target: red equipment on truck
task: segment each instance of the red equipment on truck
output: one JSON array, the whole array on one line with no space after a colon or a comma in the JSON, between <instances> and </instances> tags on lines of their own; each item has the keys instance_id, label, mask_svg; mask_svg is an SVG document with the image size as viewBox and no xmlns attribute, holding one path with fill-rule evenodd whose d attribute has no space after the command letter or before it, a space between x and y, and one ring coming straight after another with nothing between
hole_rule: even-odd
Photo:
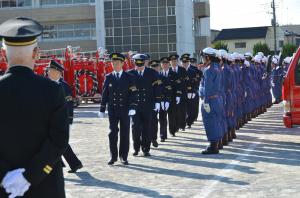
<instances>
[{"instance_id":1,"label":"red equipment on truck","mask_svg":"<svg viewBox=\"0 0 300 198\"><path fill-rule=\"evenodd\" d=\"M300 46L297 51L294 55L290 64L289 68L285 77L282 90L283 100L284 110L283 121L286 127L290 128L294 126L295 125L300 125Z\"/></svg>"},{"instance_id":2,"label":"red equipment on truck","mask_svg":"<svg viewBox=\"0 0 300 198\"><path fill-rule=\"evenodd\" d=\"M6 59L2 50L1 48L0 53L0 76L3 75L6 71L8 66L6 60Z\"/></svg>"}]
</instances>

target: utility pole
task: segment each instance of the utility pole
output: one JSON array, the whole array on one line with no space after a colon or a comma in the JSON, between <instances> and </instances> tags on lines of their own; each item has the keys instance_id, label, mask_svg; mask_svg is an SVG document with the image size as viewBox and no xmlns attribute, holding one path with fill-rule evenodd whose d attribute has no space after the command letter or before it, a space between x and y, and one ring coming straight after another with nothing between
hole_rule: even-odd
<instances>
[{"instance_id":1,"label":"utility pole","mask_svg":"<svg viewBox=\"0 0 300 198\"><path fill-rule=\"evenodd\" d=\"M277 24L276 13L276 9L275 0L273 0L271 4L271 8L273 9L273 14L272 25L274 29L274 53L276 56L277 50L277 39L276 28Z\"/></svg>"}]
</instances>

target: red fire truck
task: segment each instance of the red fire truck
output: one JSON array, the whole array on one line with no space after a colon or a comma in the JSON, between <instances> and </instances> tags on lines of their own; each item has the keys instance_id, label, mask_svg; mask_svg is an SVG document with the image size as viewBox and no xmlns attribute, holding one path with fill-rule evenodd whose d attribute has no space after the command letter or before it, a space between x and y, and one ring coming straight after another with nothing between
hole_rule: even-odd
<instances>
[{"instance_id":1,"label":"red fire truck","mask_svg":"<svg viewBox=\"0 0 300 198\"><path fill-rule=\"evenodd\" d=\"M283 100L284 110L283 121L286 127L290 128L296 125L300 125L300 46L297 51L294 55L284 80L282 91L283 95Z\"/></svg>"}]
</instances>

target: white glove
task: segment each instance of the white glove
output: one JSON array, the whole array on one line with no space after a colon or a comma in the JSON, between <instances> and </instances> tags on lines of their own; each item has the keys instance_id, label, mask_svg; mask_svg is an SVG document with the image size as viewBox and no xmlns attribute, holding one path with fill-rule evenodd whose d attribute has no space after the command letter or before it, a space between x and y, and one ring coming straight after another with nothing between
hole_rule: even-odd
<instances>
[{"instance_id":1,"label":"white glove","mask_svg":"<svg viewBox=\"0 0 300 198\"><path fill-rule=\"evenodd\" d=\"M208 103L204 103L203 106L206 112L209 113L211 112L211 109L209 104Z\"/></svg>"},{"instance_id":2,"label":"white glove","mask_svg":"<svg viewBox=\"0 0 300 198\"><path fill-rule=\"evenodd\" d=\"M129 114L129 116L133 116L137 113L136 112L135 110L129 110L128 116Z\"/></svg>"},{"instance_id":3,"label":"white glove","mask_svg":"<svg viewBox=\"0 0 300 198\"><path fill-rule=\"evenodd\" d=\"M105 118L106 116L105 112L99 112L98 115L99 118Z\"/></svg>"},{"instance_id":4,"label":"white glove","mask_svg":"<svg viewBox=\"0 0 300 198\"><path fill-rule=\"evenodd\" d=\"M2 185L5 189L8 194L10 194L9 197L10 198L14 198L19 196L23 196L28 190L31 184L29 183L23 175L23 172L25 172L25 170L23 167L22 169L18 169L11 171L8 172L5 176L2 182Z\"/></svg>"},{"instance_id":5,"label":"white glove","mask_svg":"<svg viewBox=\"0 0 300 198\"><path fill-rule=\"evenodd\" d=\"M244 65L246 65L248 67L250 67L250 62L246 60L244 61Z\"/></svg>"},{"instance_id":6,"label":"white glove","mask_svg":"<svg viewBox=\"0 0 300 198\"><path fill-rule=\"evenodd\" d=\"M193 100L196 96L195 92L194 94L193 92L191 97Z\"/></svg>"},{"instance_id":7,"label":"white glove","mask_svg":"<svg viewBox=\"0 0 300 198\"><path fill-rule=\"evenodd\" d=\"M161 102L161 109L164 110L165 110L165 107L164 102Z\"/></svg>"},{"instance_id":8,"label":"white glove","mask_svg":"<svg viewBox=\"0 0 300 198\"><path fill-rule=\"evenodd\" d=\"M176 97L176 104L179 104L180 102L180 97Z\"/></svg>"},{"instance_id":9,"label":"white glove","mask_svg":"<svg viewBox=\"0 0 300 198\"><path fill-rule=\"evenodd\" d=\"M273 87L275 87L275 83L272 82L271 85Z\"/></svg>"},{"instance_id":10,"label":"white glove","mask_svg":"<svg viewBox=\"0 0 300 198\"><path fill-rule=\"evenodd\" d=\"M164 104L165 108L165 110L166 112L169 108L170 103L169 102L165 102L165 106Z\"/></svg>"},{"instance_id":11,"label":"white glove","mask_svg":"<svg viewBox=\"0 0 300 198\"><path fill-rule=\"evenodd\" d=\"M155 107L154 111L159 112L160 108L160 103L155 103Z\"/></svg>"},{"instance_id":12,"label":"white glove","mask_svg":"<svg viewBox=\"0 0 300 198\"><path fill-rule=\"evenodd\" d=\"M187 95L188 99L191 99L192 97L192 93L188 93Z\"/></svg>"},{"instance_id":13,"label":"white glove","mask_svg":"<svg viewBox=\"0 0 300 198\"><path fill-rule=\"evenodd\" d=\"M245 99L247 96L247 92L245 92Z\"/></svg>"}]
</instances>

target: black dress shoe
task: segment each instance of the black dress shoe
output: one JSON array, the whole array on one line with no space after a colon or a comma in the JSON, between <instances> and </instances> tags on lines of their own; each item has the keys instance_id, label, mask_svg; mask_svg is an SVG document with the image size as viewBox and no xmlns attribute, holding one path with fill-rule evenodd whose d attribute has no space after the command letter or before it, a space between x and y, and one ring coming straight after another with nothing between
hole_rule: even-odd
<instances>
[{"instance_id":1,"label":"black dress shoe","mask_svg":"<svg viewBox=\"0 0 300 198\"><path fill-rule=\"evenodd\" d=\"M149 152L144 152L144 157L150 157L151 156Z\"/></svg>"},{"instance_id":2,"label":"black dress shoe","mask_svg":"<svg viewBox=\"0 0 300 198\"><path fill-rule=\"evenodd\" d=\"M67 172L70 173L76 173L79 169L83 168L83 165L81 163L79 164Z\"/></svg>"},{"instance_id":3,"label":"black dress shoe","mask_svg":"<svg viewBox=\"0 0 300 198\"><path fill-rule=\"evenodd\" d=\"M153 147L157 148L158 147L158 143L155 139L152 143Z\"/></svg>"},{"instance_id":4,"label":"black dress shoe","mask_svg":"<svg viewBox=\"0 0 300 198\"><path fill-rule=\"evenodd\" d=\"M209 147L205 148L207 149L203 151L202 152L203 155L218 154L219 152L218 146L218 142L211 142Z\"/></svg>"},{"instance_id":5,"label":"black dress shoe","mask_svg":"<svg viewBox=\"0 0 300 198\"><path fill-rule=\"evenodd\" d=\"M191 125L189 125L188 124L187 129L191 129Z\"/></svg>"},{"instance_id":6,"label":"black dress shoe","mask_svg":"<svg viewBox=\"0 0 300 198\"><path fill-rule=\"evenodd\" d=\"M161 139L161 142L165 142L165 139Z\"/></svg>"},{"instance_id":7,"label":"black dress shoe","mask_svg":"<svg viewBox=\"0 0 300 198\"><path fill-rule=\"evenodd\" d=\"M118 160L111 159L108 163L108 165L112 165Z\"/></svg>"},{"instance_id":8,"label":"black dress shoe","mask_svg":"<svg viewBox=\"0 0 300 198\"><path fill-rule=\"evenodd\" d=\"M172 137L176 137L175 133L171 133Z\"/></svg>"},{"instance_id":9,"label":"black dress shoe","mask_svg":"<svg viewBox=\"0 0 300 198\"><path fill-rule=\"evenodd\" d=\"M124 165L129 165L128 161L126 160L120 159L121 163Z\"/></svg>"},{"instance_id":10,"label":"black dress shoe","mask_svg":"<svg viewBox=\"0 0 300 198\"><path fill-rule=\"evenodd\" d=\"M135 151L133 154L133 156L138 156L138 151Z\"/></svg>"}]
</instances>

